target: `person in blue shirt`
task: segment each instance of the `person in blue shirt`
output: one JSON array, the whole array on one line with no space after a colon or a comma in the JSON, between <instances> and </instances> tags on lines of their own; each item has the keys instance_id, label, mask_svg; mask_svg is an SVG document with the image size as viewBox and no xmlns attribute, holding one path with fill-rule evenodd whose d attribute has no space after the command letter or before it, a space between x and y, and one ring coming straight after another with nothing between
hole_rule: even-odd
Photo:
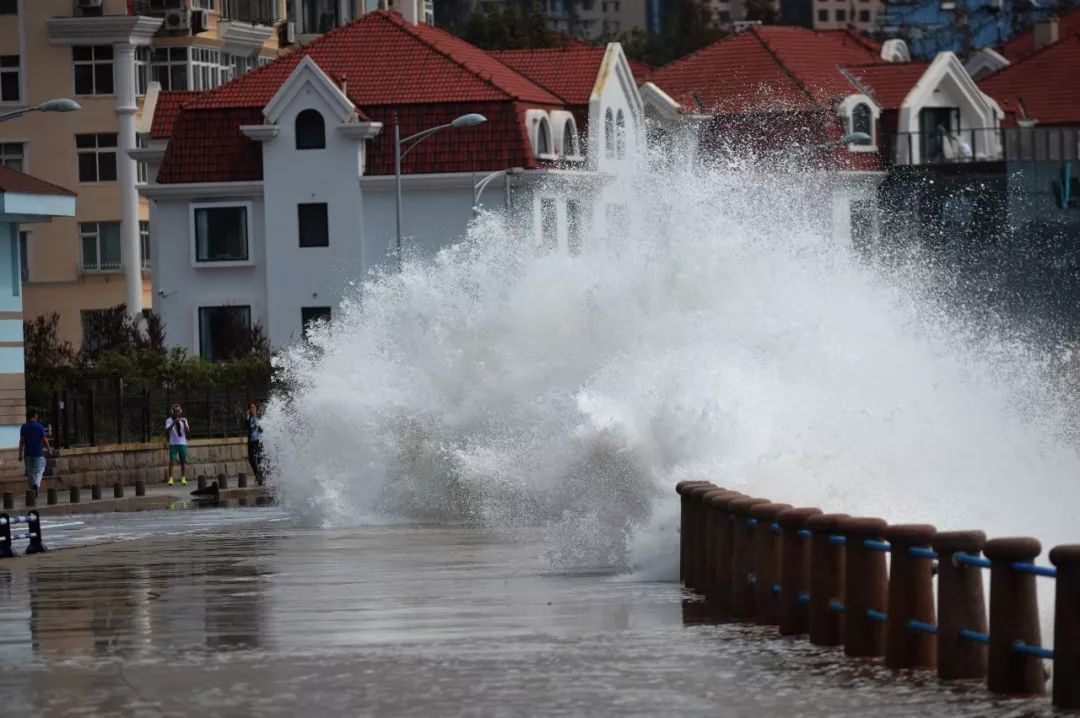
<instances>
[{"instance_id":1,"label":"person in blue shirt","mask_svg":"<svg viewBox=\"0 0 1080 718\"><path fill-rule=\"evenodd\" d=\"M254 402L250 402L248 409L247 427L248 435L248 459L257 483L261 486L264 481L261 466L262 447L261 442L263 432L258 415L258 405Z\"/></svg>"},{"instance_id":2,"label":"person in blue shirt","mask_svg":"<svg viewBox=\"0 0 1080 718\"><path fill-rule=\"evenodd\" d=\"M45 428L39 420L37 411L31 410L28 414L28 421L21 427L18 454L19 461L24 463L29 488L37 494L41 484L46 466L46 452L52 450L45 432Z\"/></svg>"}]
</instances>

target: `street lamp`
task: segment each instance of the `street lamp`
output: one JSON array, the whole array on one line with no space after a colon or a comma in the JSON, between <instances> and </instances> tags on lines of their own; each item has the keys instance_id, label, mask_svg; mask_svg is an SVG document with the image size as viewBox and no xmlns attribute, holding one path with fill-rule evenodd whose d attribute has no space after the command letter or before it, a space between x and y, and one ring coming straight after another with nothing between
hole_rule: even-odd
<instances>
[{"instance_id":1,"label":"street lamp","mask_svg":"<svg viewBox=\"0 0 1080 718\"><path fill-rule=\"evenodd\" d=\"M399 266L403 260L402 253L402 194L401 159L418 144L431 135L448 128L457 128L478 125L486 122L487 118L480 114L471 113L460 116L449 123L433 127L413 134L404 138L400 138L400 124L395 112L395 125L394 132L395 154L396 208L396 244ZM403 152L402 146L408 144Z\"/></svg>"},{"instance_id":2,"label":"street lamp","mask_svg":"<svg viewBox=\"0 0 1080 718\"><path fill-rule=\"evenodd\" d=\"M69 112L81 109L81 106L73 100L65 98L59 98L46 101L35 106L0 114L0 122L17 118L31 112L37 111L46 112Z\"/></svg>"},{"instance_id":3,"label":"street lamp","mask_svg":"<svg viewBox=\"0 0 1080 718\"><path fill-rule=\"evenodd\" d=\"M474 190L472 212L474 219L478 213L480 204L479 202L481 194L492 181L500 176L505 176L507 183L507 198L509 195L509 179L511 175L516 175L524 172L524 168L520 167L511 167L506 169L496 171L487 175L474 184ZM507 200L507 209L509 209L509 201Z\"/></svg>"}]
</instances>

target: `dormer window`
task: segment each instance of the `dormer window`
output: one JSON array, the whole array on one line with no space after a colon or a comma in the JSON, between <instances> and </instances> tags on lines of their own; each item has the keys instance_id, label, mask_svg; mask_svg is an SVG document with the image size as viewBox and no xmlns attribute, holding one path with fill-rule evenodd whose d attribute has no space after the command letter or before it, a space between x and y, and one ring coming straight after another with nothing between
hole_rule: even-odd
<instances>
[{"instance_id":1,"label":"dormer window","mask_svg":"<svg viewBox=\"0 0 1080 718\"><path fill-rule=\"evenodd\" d=\"M577 141L574 124L568 120L563 127L562 146L564 158L576 157L578 155L577 146Z\"/></svg>"},{"instance_id":2,"label":"dormer window","mask_svg":"<svg viewBox=\"0 0 1080 718\"><path fill-rule=\"evenodd\" d=\"M865 103L859 103L854 106L851 116L851 131L854 133L863 133L867 135L868 139L853 144L866 145L873 145L873 114L869 105Z\"/></svg>"},{"instance_id":3,"label":"dormer window","mask_svg":"<svg viewBox=\"0 0 1080 718\"><path fill-rule=\"evenodd\" d=\"M295 138L297 150L326 149L325 124L323 117L316 109L306 109L298 114L295 121Z\"/></svg>"},{"instance_id":4,"label":"dormer window","mask_svg":"<svg viewBox=\"0 0 1080 718\"><path fill-rule=\"evenodd\" d=\"M541 118L539 124L537 132L537 137L536 152L538 156L548 156L553 154L550 129L549 123L545 118Z\"/></svg>"}]
</instances>

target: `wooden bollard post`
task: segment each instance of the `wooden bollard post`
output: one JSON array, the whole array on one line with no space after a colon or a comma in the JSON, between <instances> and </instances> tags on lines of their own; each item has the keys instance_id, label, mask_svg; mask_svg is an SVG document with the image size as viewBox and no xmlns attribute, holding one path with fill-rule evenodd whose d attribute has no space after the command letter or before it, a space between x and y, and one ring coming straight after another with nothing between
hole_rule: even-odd
<instances>
[{"instance_id":1,"label":"wooden bollard post","mask_svg":"<svg viewBox=\"0 0 1080 718\"><path fill-rule=\"evenodd\" d=\"M704 560L705 524L706 514L703 504L703 495L713 489L714 485L708 482L701 482L690 487L689 492L691 500L691 523L689 535L688 572L687 587L701 593L704 581Z\"/></svg>"},{"instance_id":2,"label":"wooden bollard post","mask_svg":"<svg viewBox=\"0 0 1080 718\"><path fill-rule=\"evenodd\" d=\"M144 497L146 494L146 484L144 480L136 480L135 485L135 493L136 497Z\"/></svg>"},{"instance_id":3,"label":"wooden bollard post","mask_svg":"<svg viewBox=\"0 0 1080 718\"><path fill-rule=\"evenodd\" d=\"M732 491L722 496L714 497L712 501L717 526L715 553L716 576L714 586L715 604L717 612L729 615L731 610L730 602L732 590L731 585L733 566L733 539L734 529L730 505L735 500L746 497L738 492Z\"/></svg>"},{"instance_id":4,"label":"wooden bollard post","mask_svg":"<svg viewBox=\"0 0 1080 718\"><path fill-rule=\"evenodd\" d=\"M706 493L703 499L707 513L707 529L708 537L706 559L708 566L704 589L713 617L722 616L727 613L728 599L730 595L731 535L730 518L726 508L730 501L743 496L738 492L717 489Z\"/></svg>"},{"instance_id":5,"label":"wooden bollard post","mask_svg":"<svg viewBox=\"0 0 1080 718\"><path fill-rule=\"evenodd\" d=\"M925 555L912 555L910 549L929 551L936 529L933 525L891 525L884 530L884 537L891 545L888 585L885 664L892 669L933 668L936 660L936 635L913 629L908 621L915 621L919 625L936 626L933 578L933 559Z\"/></svg>"},{"instance_id":6,"label":"wooden bollard post","mask_svg":"<svg viewBox=\"0 0 1080 718\"><path fill-rule=\"evenodd\" d=\"M754 588L750 578L755 566L754 547L754 529L749 511L752 506L770 502L765 498L742 497L731 501L727 507L732 517L732 563L730 609L731 615L738 619L751 619L754 614Z\"/></svg>"},{"instance_id":7,"label":"wooden bollard post","mask_svg":"<svg viewBox=\"0 0 1080 718\"><path fill-rule=\"evenodd\" d=\"M47 488L47 505L56 505L58 502L58 493L56 488Z\"/></svg>"},{"instance_id":8,"label":"wooden bollard post","mask_svg":"<svg viewBox=\"0 0 1080 718\"><path fill-rule=\"evenodd\" d=\"M80 487L76 486L71 486L69 489L69 503L80 503L81 499L81 492Z\"/></svg>"},{"instance_id":9,"label":"wooden bollard post","mask_svg":"<svg viewBox=\"0 0 1080 718\"><path fill-rule=\"evenodd\" d=\"M2 492L3 508L9 510L14 508L14 496L13 492L7 491Z\"/></svg>"},{"instance_id":10,"label":"wooden bollard post","mask_svg":"<svg viewBox=\"0 0 1080 718\"><path fill-rule=\"evenodd\" d=\"M683 481L676 484L676 490L680 497L680 581L685 585L689 586L688 561L692 539L693 527L693 497L690 492L690 487L704 482L690 481ZM205 488L205 476L199 476L200 483L199 488Z\"/></svg>"},{"instance_id":11,"label":"wooden bollard post","mask_svg":"<svg viewBox=\"0 0 1080 718\"><path fill-rule=\"evenodd\" d=\"M1055 593L1053 706L1066 709L1080 709L1080 621L1080 545L1065 545L1053 548L1049 555L1050 561L1057 569Z\"/></svg>"},{"instance_id":12,"label":"wooden bollard post","mask_svg":"<svg viewBox=\"0 0 1080 718\"><path fill-rule=\"evenodd\" d=\"M27 489L25 494L24 503L26 507L32 507L36 506L36 492L32 489Z\"/></svg>"},{"instance_id":13,"label":"wooden bollard post","mask_svg":"<svg viewBox=\"0 0 1080 718\"><path fill-rule=\"evenodd\" d=\"M714 584L715 574L715 563L716 513L711 503L714 496L723 495L727 491L717 487L712 487L700 495L701 527L701 533L702 537L700 543L701 569L700 585L696 588L698 593L707 597Z\"/></svg>"},{"instance_id":14,"label":"wooden bollard post","mask_svg":"<svg viewBox=\"0 0 1080 718\"><path fill-rule=\"evenodd\" d=\"M811 532L811 560L809 614L809 638L811 643L822 646L835 646L843 643L844 614L830 610L831 602L843 602L845 589L845 546L830 543L829 536L837 532L840 521L848 518L848 514L818 514L807 519L806 526Z\"/></svg>"},{"instance_id":15,"label":"wooden bollard post","mask_svg":"<svg viewBox=\"0 0 1080 718\"><path fill-rule=\"evenodd\" d=\"M754 586L754 623L761 625L778 625L780 621L779 593L781 586L781 529L775 521L778 514L793 507L789 504L776 504L770 503L752 506L749 510L750 516L757 521L754 530L755 581Z\"/></svg>"},{"instance_id":16,"label":"wooden bollard post","mask_svg":"<svg viewBox=\"0 0 1080 718\"><path fill-rule=\"evenodd\" d=\"M956 560L959 553L979 557L986 542L986 535L981 531L940 532L933 538L932 546L938 553L938 624L937 647L938 677L945 680L964 679L982 679L987 675L988 649L986 643L966 638L960 632L965 630L980 634L987 634L987 612L981 567L962 564Z\"/></svg>"},{"instance_id":17,"label":"wooden bollard post","mask_svg":"<svg viewBox=\"0 0 1080 718\"><path fill-rule=\"evenodd\" d=\"M217 481L219 489L228 489L228 478L227 474L223 473L219 473L217 476Z\"/></svg>"},{"instance_id":18,"label":"wooden bollard post","mask_svg":"<svg viewBox=\"0 0 1080 718\"><path fill-rule=\"evenodd\" d=\"M95 483L91 488L91 496L92 500L100 500L102 496L101 486Z\"/></svg>"},{"instance_id":19,"label":"wooden bollard post","mask_svg":"<svg viewBox=\"0 0 1080 718\"><path fill-rule=\"evenodd\" d=\"M246 473L238 473L237 478L237 484L238 488L247 488L248 484L248 478Z\"/></svg>"},{"instance_id":20,"label":"wooden bollard post","mask_svg":"<svg viewBox=\"0 0 1080 718\"><path fill-rule=\"evenodd\" d=\"M208 484L208 480L206 475L199 475L197 478L197 489L201 490L207 488Z\"/></svg>"},{"instance_id":21,"label":"wooden bollard post","mask_svg":"<svg viewBox=\"0 0 1080 718\"><path fill-rule=\"evenodd\" d=\"M120 482L115 482L113 488L114 494L114 498L118 499L124 497L124 485Z\"/></svg>"},{"instance_id":22,"label":"wooden bollard post","mask_svg":"<svg viewBox=\"0 0 1080 718\"><path fill-rule=\"evenodd\" d=\"M865 541L882 541L887 522L879 518L853 517L840 521L838 531L846 537L845 552L845 573L847 578L844 595L844 613L845 617L844 646L845 655L856 657L876 657L884 655L885 643L885 624L882 619L887 610L887 561L885 552L867 547Z\"/></svg>"},{"instance_id":23,"label":"wooden bollard post","mask_svg":"<svg viewBox=\"0 0 1080 718\"><path fill-rule=\"evenodd\" d=\"M1018 641L1028 645L1041 646L1035 574L1014 571L1012 563L1032 563L1041 551L1041 544L1032 537L992 539L985 544L984 553L991 563L988 682L988 689L995 693L1032 696L1045 694L1045 677L1042 659L1013 651L1013 645Z\"/></svg>"},{"instance_id":24,"label":"wooden bollard post","mask_svg":"<svg viewBox=\"0 0 1080 718\"><path fill-rule=\"evenodd\" d=\"M799 532L806 531L806 523L809 518L822 513L818 508L793 508L780 512L775 519L782 529L781 566L781 590L779 594L779 631L781 635L795 635L807 633L809 628L808 598L810 594L810 538Z\"/></svg>"}]
</instances>

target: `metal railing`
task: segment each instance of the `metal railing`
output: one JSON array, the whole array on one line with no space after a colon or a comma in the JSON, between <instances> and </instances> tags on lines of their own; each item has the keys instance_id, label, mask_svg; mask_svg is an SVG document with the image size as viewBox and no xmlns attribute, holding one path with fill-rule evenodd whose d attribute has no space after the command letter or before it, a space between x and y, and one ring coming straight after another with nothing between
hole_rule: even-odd
<instances>
[{"instance_id":1,"label":"metal railing","mask_svg":"<svg viewBox=\"0 0 1080 718\"><path fill-rule=\"evenodd\" d=\"M1077 161L1080 157L1080 128L1068 127L1036 127L1027 128L971 128L943 133L932 132L895 133L886 137L882 150L889 165L901 165L953 164L985 162Z\"/></svg>"},{"instance_id":2,"label":"metal railing","mask_svg":"<svg viewBox=\"0 0 1080 718\"><path fill-rule=\"evenodd\" d=\"M278 11L278 4L272 0L219 0L221 20L230 20L263 25L272 25L282 20Z\"/></svg>"}]
</instances>

